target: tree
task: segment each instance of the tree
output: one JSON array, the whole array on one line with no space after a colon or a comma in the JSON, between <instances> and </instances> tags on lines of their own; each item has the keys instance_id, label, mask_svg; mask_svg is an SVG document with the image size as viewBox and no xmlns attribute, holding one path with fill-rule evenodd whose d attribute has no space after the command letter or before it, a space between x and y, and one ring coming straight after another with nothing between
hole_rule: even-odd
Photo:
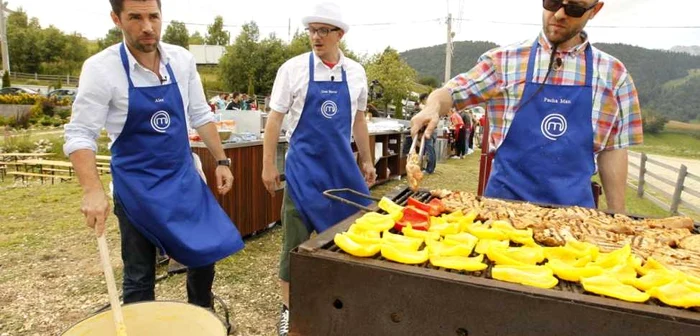
<instances>
[{"instance_id":1,"label":"tree","mask_svg":"<svg viewBox=\"0 0 700 336\"><path fill-rule=\"evenodd\" d=\"M258 47L259 29L255 22L250 22L243 25L241 32L231 46L227 47L227 51L222 57L220 61L220 78L225 87L234 90L244 92L250 91L251 86L255 85L256 74L262 66L262 62Z\"/></svg>"},{"instance_id":2,"label":"tree","mask_svg":"<svg viewBox=\"0 0 700 336\"><path fill-rule=\"evenodd\" d=\"M224 28L223 19L221 16L217 16L215 19L213 24L208 26L207 30L207 34L205 40L207 45L216 45L227 46L230 40L230 36L229 32L224 31L223 28Z\"/></svg>"},{"instance_id":3,"label":"tree","mask_svg":"<svg viewBox=\"0 0 700 336\"><path fill-rule=\"evenodd\" d=\"M422 76L418 79L419 84L431 87L432 88L436 88L440 86L440 82L437 78L430 76Z\"/></svg>"},{"instance_id":4,"label":"tree","mask_svg":"<svg viewBox=\"0 0 700 336\"><path fill-rule=\"evenodd\" d=\"M195 31L189 38L188 44L191 45L201 45L205 44L205 40L203 36L197 31Z\"/></svg>"},{"instance_id":5,"label":"tree","mask_svg":"<svg viewBox=\"0 0 700 336\"><path fill-rule=\"evenodd\" d=\"M51 25L47 28L43 30L40 43L40 49L38 50L42 62L57 62L62 58L62 54L66 46L67 40L65 35L62 31Z\"/></svg>"},{"instance_id":6,"label":"tree","mask_svg":"<svg viewBox=\"0 0 700 336\"><path fill-rule=\"evenodd\" d=\"M292 57L311 51L311 43L308 34L301 32L297 30L294 35L287 48L288 57Z\"/></svg>"},{"instance_id":7,"label":"tree","mask_svg":"<svg viewBox=\"0 0 700 336\"><path fill-rule=\"evenodd\" d=\"M105 49L108 47L123 41L123 37L122 32L120 28L115 26L108 31L104 39L98 39L98 48L100 51Z\"/></svg>"},{"instance_id":8,"label":"tree","mask_svg":"<svg viewBox=\"0 0 700 336\"><path fill-rule=\"evenodd\" d=\"M643 110L642 122L643 126L643 132L651 134L657 134L663 131L668 120L666 117L660 115L654 111L647 108Z\"/></svg>"},{"instance_id":9,"label":"tree","mask_svg":"<svg viewBox=\"0 0 700 336\"><path fill-rule=\"evenodd\" d=\"M165 33L162 38L163 42L181 46L187 49L189 45L189 34L187 29L184 23L179 21L172 21L166 29Z\"/></svg>"},{"instance_id":10,"label":"tree","mask_svg":"<svg viewBox=\"0 0 700 336\"><path fill-rule=\"evenodd\" d=\"M408 96L416 78L416 71L407 64L399 55L397 51L389 47L383 53L375 55L370 58L366 67L367 77L370 82L376 79L380 81L384 88L384 92L383 96L379 101L388 107L388 104L394 102L396 106L397 115L401 113L403 107L402 100Z\"/></svg>"},{"instance_id":11,"label":"tree","mask_svg":"<svg viewBox=\"0 0 700 336\"><path fill-rule=\"evenodd\" d=\"M26 13L21 9L18 10L8 15L7 26L7 30L8 50L10 58L11 67L14 71L35 73L39 71L40 64L42 60L40 51L41 45L42 32L37 19L29 20Z\"/></svg>"},{"instance_id":12,"label":"tree","mask_svg":"<svg viewBox=\"0 0 700 336\"><path fill-rule=\"evenodd\" d=\"M257 81L256 92L266 93L271 91L278 69L287 59L288 51L282 40L278 38L274 35L270 35L269 37L261 41L259 47L259 53L261 56L261 66L256 75Z\"/></svg>"}]
</instances>

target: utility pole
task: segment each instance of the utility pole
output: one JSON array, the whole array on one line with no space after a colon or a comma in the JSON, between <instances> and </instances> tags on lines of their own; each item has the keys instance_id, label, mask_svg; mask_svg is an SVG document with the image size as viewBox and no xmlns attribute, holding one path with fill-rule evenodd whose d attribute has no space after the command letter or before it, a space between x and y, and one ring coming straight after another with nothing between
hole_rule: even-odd
<instances>
[{"instance_id":1,"label":"utility pole","mask_svg":"<svg viewBox=\"0 0 700 336\"><path fill-rule=\"evenodd\" d=\"M9 57L8 45L7 36L7 28L5 16L6 6L6 2L0 0L0 40L1 48L0 52L2 53L2 63L3 73L5 71L10 72Z\"/></svg>"},{"instance_id":2,"label":"utility pole","mask_svg":"<svg viewBox=\"0 0 700 336\"><path fill-rule=\"evenodd\" d=\"M445 68L444 83L447 83L451 78L451 62L453 50L452 49L453 45L452 44L453 33L452 32L452 15L448 13L447 20L447 38L446 49Z\"/></svg>"},{"instance_id":3,"label":"utility pole","mask_svg":"<svg viewBox=\"0 0 700 336\"><path fill-rule=\"evenodd\" d=\"M288 18L288 41L287 41L288 43L291 42L291 18Z\"/></svg>"}]
</instances>

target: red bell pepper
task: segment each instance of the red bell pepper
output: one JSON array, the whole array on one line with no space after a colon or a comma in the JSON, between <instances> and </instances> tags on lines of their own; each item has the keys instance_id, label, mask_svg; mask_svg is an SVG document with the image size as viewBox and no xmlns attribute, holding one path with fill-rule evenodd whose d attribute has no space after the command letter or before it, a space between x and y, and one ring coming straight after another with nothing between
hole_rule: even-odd
<instances>
[{"instance_id":1,"label":"red bell pepper","mask_svg":"<svg viewBox=\"0 0 700 336\"><path fill-rule=\"evenodd\" d=\"M408 206L413 206L416 208L428 213L431 216L438 216L445 211L445 207L439 199L433 199L427 204L419 201L409 196L407 203Z\"/></svg>"},{"instance_id":2,"label":"red bell pepper","mask_svg":"<svg viewBox=\"0 0 700 336\"><path fill-rule=\"evenodd\" d=\"M403 228L409 225L416 230L420 230L427 231L429 227L429 213L411 205L407 205L403 210L403 217L398 221L396 223L394 227L397 231L401 232ZM409 200L410 203L410 197Z\"/></svg>"}]
</instances>

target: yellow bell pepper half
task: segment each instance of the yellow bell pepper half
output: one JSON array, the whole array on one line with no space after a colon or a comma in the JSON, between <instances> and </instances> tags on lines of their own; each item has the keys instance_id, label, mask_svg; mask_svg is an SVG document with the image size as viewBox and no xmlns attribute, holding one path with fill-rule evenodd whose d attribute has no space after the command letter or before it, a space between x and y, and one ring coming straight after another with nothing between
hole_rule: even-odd
<instances>
[{"instance_id":1,"label":"yellow bell pepper half","mask_svg":"<svg viewBox=\"0 0 700 336\"><path fill-rule=\"evenodd\" d=\"M490 246L486 256L498 265L534 265L541 262L545 259L542 247L522 247L502 248L496 245L494 246Z\"/></svg>"},{"instance_id":2,"label":"yellow bell pepper half","mask_svg":"<svg viewBox=\"0 0 700 336\"><path fill-rule=\"evenodd\" d=\"M613 267L609 269L605 270L606 273L614 276L621 282L625 284L637 278L637 273L635 267L634 256L630 255L626 261Z\"/></svg>"},{"instance_id":3,"label":"yellow bell pepper half","mask_svg":"<svg viewBox=\"0 0 700 336\"><path fill-rule=\"evenodd\" d=\"M363 236L369 238L381 238L380 231L374 230L369 230L363 227L356 224L353 224L349 227L347 232L349 232Z\"/></svg>"},{"instance_id":4,"label":"yellow bell pepper half","mask_svg":"<svg viewBox=\"0 0 700 336\"><path fill-rule=\"evenodd\" d=\"M425 241L430 240L436 240L434 241L440 240L441 237L439 233L435 232L429 232L421 230L416 230L411 227L412 226L407 226L402 229L402 231L403 235L409 237L419 238Z\"/></svg>"},{"instance_id":5,"label":"yellow bell pepper half","mask_svg":"<svg viewBox=\"0 0 700 336\"><path fill-rule=\"evenodd\" d=\"M508 239L508 235L504 232L498 229L489 228L485 225L479 225L475 224L467 227L466 231L471 234L481 239L504 240Z\"/></svg>"},{"instance_id":6,"label":"yellow bell pepper half","mask_svg":"<svg viewBox=\"0 0 700 336\"><path fill-rule=\"evenodd\" d=\"M477 244L475 248L475 251L480 254L487 254L491 246L495 246L496 248L500 248L504 249L509 247L510 242L507 240L498 240L484 239L480 239Z\"/></svg>"},{"instance_id":7,"label":"yellow bell pepper half","mask_svg":"<svg viewBox=\"0 0 700 336\"><path fill-rule=\"evenodd\" d=\"M645 302L650 298L649 294L645 293L630 285L627 285L619 281L614 275L606 274L581 279L581 283L586 291L593 293L631 302Z\"/></svg>"},{"instance_id":8,"label":"yellow bell pepper half","mask_svg":"<svg viewBox=\"0 0 700 336\"><path fill-rule=\"evenodd\" d=\"M648 292L650 295L671 306L685 308L696 307L700 307L700 286L689 282L686 280L676 280L659 287L651 288Z\"/></svg>"},{"instance_id":9,"label":"yellow bell pepper half","mask_svg":"<svg viewBox=\"0 0 700 336\"><path fill-rule=\"evenodd\" d=\"M390 229L394 227L395 221L393 215L384 215L373 212L369 212L356 220L354 225L356 225L361 229L369 231L385 231Z\"/></svg>"},{"instance_id":10,"label":"yellow bell pepper half","mask_svg":"<svg viewBox=\"0 0 700 336\"><path fill-rule=\"evenodd\" d=\"M390 214L397 213L399 213L403 211L404 207L397 204L390 199L386 197L382 197L382 198L378 204L378 207L386 212Z\"/></svg>"},{"instance_id":11,"label":"yellow bell pepper half","mask_svg":"<svg viewBox=\"0 0 700 336\"><path fill-rule=\"evenodd\" d=\"M579 282L581 278L597 276L603 273L603 269L600 267L591 265L587 266L579 267L569 264L564 261L556 259L551 259L544 265L553 270L552 271L559 279L575 282Z\"/></svg>"},{"instance_id":12,"label":"yellow bell pepper half","mask_svg":"<svg viewBox=\"0 0 700 336\"><path fill-rule=\"evenodd\" d=\"M402 250L398 248L391 244L381 244L381 253L383 257L389 260L400 263L407 264L421 264L429 260L429 255L427 249L425 249L418 251L410 251Z\"/></svg>"},{"instance_id":13,"label":"yellow bell pepper half","mask_svg":"<svg viewBox=\"0 0 700 336\"><path fill-rule=\"evenodd\" d=\"M343 233L343 235L347 236L354 241L360 244L381 244L382 240L378 236L376 237L372 237L358 233L348 231L348 232ZM366 232L370 232L372 231L368 231Z\"/></svg>"},{"instance_id":14,"label":"yellow bell pepper half","mask_svg":"<svg viewBox=\"0 0 700 336\"><path fill-rule=\"evenodd\" d=\"M609 253L600 253L593 263L596 265L606 269L612 268L616 266L627 262L631 254L631 248L629 244L626 244L625 246L617 250L613 251Z\"/></svg>"},{"instance_id":15,"label":"yellow bell pepper half","mask_svg":"<svg viewBox=\"0 0 700 336\"><path fill-rule=\"evenodd\" d=\"M491 274L494 279L541 288L554 288L558 283L558 279L554 277L551 269L543 266L523 265L519 266L513 265L495 265L491 271Z\"/></svg>"},{"instance_id":16,"label":"yellow bell pepper half","mask_svg":"<svg viewBox=\"0 0 700 336\"><path fill-rule=\"evenodd\" d=\"M434 256L430 256L430 262L433 266L446 268L449 269L459 270L472 272L476 271L480 271L485 269L489 266L483 263L483 254L476 257L454 256Z\"/></svg>"},{"instance_id":17,"label":"yellow bell pepper half","mask_svg":"<svg viewBox=\"0 0 700 336\"><path fill-rule=\"evenodd\" d=\"M442 215L442 217L441 218L448 222L453 223L457 223L460 219L464 217L464 213L460 210L455 211L449 214ZM474 214L474 219L476 216L476 214Z\"/></svg>"},{"instance_id":18,"label":"yellow bell pepper half","mask_svg":"<svg viewBox=\"0 0 700 336\"><path fill-rule=\"evenodd\" d=\"M337 233L334 238L334 243L341 249L345 252L351 255L359 257L371 257L375 255L380 252L381 248L381 244L362 244L357 242L353 240L348 235Z\"/></svg>"},{"instance_id":19,"label":"yellow bell pepper half","mask_svg":"<svg viewBox=\"0 0 700 336\"><path fill-rule=\"evenodd\" d=\"M382 244L389 244L393 246L402 250L409 251L417 251L423 243L423 239L405 236L391 233L392 232L385 231L382 235Z\"/></svg>"},{"instance_id":20,"label":"yellow bell pepper half","mask_svg":"<svg viewBox=\"0 0 700 336\"><path fill-rule=\"evenodd\" d=\"M464 232L461 233L446 235L444 241L447 245L448 244L452 245L463 244L470 246L472 250L477 243L479 239L471 234Z\"/></svg>"},{"instance_id":21,"label":"yellow bell pepper half","mask_svg":"<svg viewBox=\"0 0 700 336\"><path fill-rule=\"evenodd\" d=\"M460 232L460 227L458 223L440 223L439 221L433 222L433 218L438 218L436 217L431 217L431 224L428 230L430 232L436 232L443 236L452 234L456 234Z\"/></svg>"},{"instance_id":22,"label":"yellow bell pepper half","mask_svg":"<svg viewBox=\"0 0 700 336\"><path fill-rule=\"evenodd\" d=\"M678 277L670 272L658 270L654 270L649 272L641 277L624 281L622 281L626 284L631 285L642 291L648 291L655 287L660 287L675 281Z\"/></svg>"},{"instance_id":23,"label":"yellow bell pepper half","mask_svg":"<svg viewBox=\"0 0 700 336\"><path fill-rule=\"evenodd\" d=\"M473 249L473 245L471 246L465 244L451 245L441 242L434 241L427 245L430 256L459 256L468 257L471 253Z\"/></svg>"}]
</instances>

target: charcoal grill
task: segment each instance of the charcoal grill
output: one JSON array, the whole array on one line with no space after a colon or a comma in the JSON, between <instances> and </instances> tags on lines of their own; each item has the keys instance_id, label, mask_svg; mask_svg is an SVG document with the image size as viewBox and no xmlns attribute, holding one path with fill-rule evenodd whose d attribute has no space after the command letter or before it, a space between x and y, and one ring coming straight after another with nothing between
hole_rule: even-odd
<instances>
[{"instance_id":1,"label":"charcoal grill","mask_svg":"<svg viewBox=\"0 0 700 336\"><path fill-rule=\"evenodd\" d=\"M490 269L480 272L463 272L434 267L428 263L416 266L394 263L381 257L359 258L346 254L333 243L334 234L345 231L362 214L358 213L296 248L291 253L291 335L383 335L457 335L461 336L502 335L534 336L549 335L596 336L649 335L700 335L700 312L669 307L653 299L645 304L637 304L585 293L579 284L562 281L553 289L541 289L489 279ZM410 196L427 202L431 197L427 191L412 192L405 188L387 196L403 205Z\"/></svg>"}]
</instances>

